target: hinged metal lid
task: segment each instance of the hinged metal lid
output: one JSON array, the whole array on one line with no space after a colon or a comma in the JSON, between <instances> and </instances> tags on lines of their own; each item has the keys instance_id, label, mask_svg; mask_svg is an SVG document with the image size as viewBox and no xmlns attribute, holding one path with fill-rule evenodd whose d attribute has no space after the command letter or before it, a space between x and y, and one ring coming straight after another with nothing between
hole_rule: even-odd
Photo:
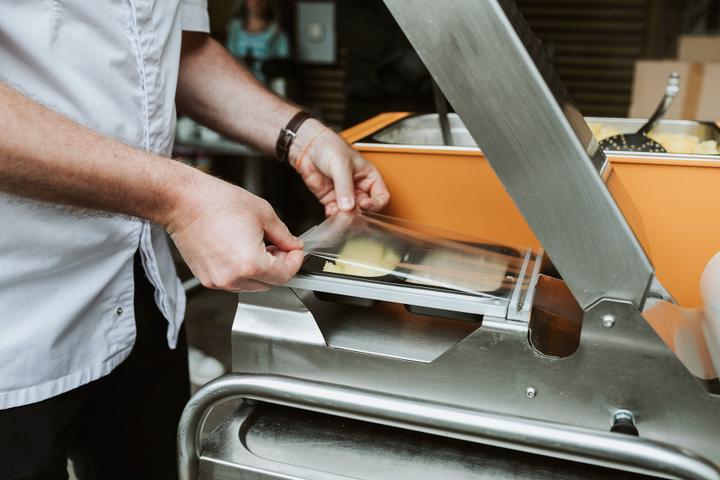
<instances>
[{"instance_id":1,"label":"hinged metal lid","mask_svg":"<svg viewBox=\"0 0 720 480\"><path fill-rule=\"evenodd\" d=\"M630 301L640 309L653 276L652 266L604 184L600 174L607 160L579 111L575 107L513 2L501 0L455 0L447 2L431 1L384 0L388 7L438 84L469 130L582 307L586 309L602 298Z\"/></svg>"}]
</instances>

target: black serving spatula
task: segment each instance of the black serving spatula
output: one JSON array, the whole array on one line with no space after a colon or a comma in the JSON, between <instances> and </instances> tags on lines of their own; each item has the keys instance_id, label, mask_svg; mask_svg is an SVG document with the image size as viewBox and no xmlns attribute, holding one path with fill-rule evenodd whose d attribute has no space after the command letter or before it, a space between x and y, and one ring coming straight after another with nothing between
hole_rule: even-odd
<instances>
[{"instance_id":1,"label":"black serving spatula","mask_svg":"<svg viewBox=\"0 0 720 480\"><path fill-rule=\"evenodd\" d=\"M600 141L601 147L605 150L634 151L639 152L667 153L666 149L657 142L647 136L647 133L651 131L656 125L669 108L672 102L679 90L679 84L680 78L678 72L672 72L669 77L664 96L654 113L642 127L637 132L633 133L614 135Z\"/></svg>"}]
</instances>

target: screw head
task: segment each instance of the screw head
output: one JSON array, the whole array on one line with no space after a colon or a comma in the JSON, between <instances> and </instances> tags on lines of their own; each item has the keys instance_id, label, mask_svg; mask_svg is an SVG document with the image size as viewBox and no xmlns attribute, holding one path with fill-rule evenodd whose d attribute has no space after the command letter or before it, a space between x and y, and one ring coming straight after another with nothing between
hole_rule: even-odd
<instances>
[{"instance_id":1,"label":"screw head","mask_svg":"<svg viewBox=\"0 0 720 480\"><path fill-rule=\"evenodd\" d=\"M635 420L634 416L632 412L628 410L618 410L613 416L613 423L617 423L619 421L626 421L630 422L634 424Z\"/></svg>"},{"instance_id":2,"label":"screw head","mask_svg":"<svg viewBox=\"0 0 720 480\"><path fill-rule=\"evenodd\" d=\"M613 327L615 323L616 320L614 315L610 314L605 314L602 318L602 323L604 327L609 328Z\"/></svg>"},{"instance_id":3,"label":"screw head","mask_svg":"<svg viewBox=\"0 0 720 480\"><path fill-rule=\"evenodd\" d=\"M533 387L527 387L526 392L527 399L528 398L534 398L537 394L537 390Z\"/></svg>"},{"instance_id":4,"label":"screw head","mask_svg":"<svg viewBox=\"0 0 720 480\"><path fill-rule=\"evenodd\" d=\"M118 307L116 310L116 315L118 316L122 315L123 311L122 307Z\"/></svg>"}]
</instances>

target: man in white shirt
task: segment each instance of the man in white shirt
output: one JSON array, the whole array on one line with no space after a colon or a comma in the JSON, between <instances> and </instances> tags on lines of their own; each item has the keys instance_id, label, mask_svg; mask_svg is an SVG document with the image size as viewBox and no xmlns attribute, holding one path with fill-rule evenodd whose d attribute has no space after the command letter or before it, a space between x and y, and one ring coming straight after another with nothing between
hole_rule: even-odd
<instances>
[{"instance_id":1,"label":"man in white shirt","mask_svg":"<svg viewBox=\"0 0 720 480\"><path fill-rule=\"evenodd\" d=\"M69 2L46 0L0 0L0 393L0 479L65 478L65 459L82 444L86 461L78 463L100 478L175 478L175 425L188 394L185 348L181 327L185 302L169 253L166 230L195 275L208 287L232 290L262 290L287 281L298 269L303 258L301 242L291 235L266 202L239 188L169 159L174 135L175 107L220 133L290 162L330 214L340 209L381 209L390 198L377 170L330 130L264 89L209 36L206 0L80 0Z\"/></svg>"}]
</instances>

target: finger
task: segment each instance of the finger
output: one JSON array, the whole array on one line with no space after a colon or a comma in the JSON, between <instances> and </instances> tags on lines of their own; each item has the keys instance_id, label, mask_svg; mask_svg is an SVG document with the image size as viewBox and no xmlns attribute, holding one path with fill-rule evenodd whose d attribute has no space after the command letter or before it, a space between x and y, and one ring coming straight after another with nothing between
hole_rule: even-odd
<instances>
[{"instance_id":1,"label":"finger","mask_svg":"<svg viewBox=\"0 0 720 480\"><path fill-rule=\"evenodd\" d=\"M374 171L375 181L370 188L370 198L372 203L367 209L375 211L380 210L388 204L390 199L390 194L379 172Z\"/></svg>"},{"instance_id":2,"label":"finger","mask_svg":"<svg viewBox=\"0 0 720 480\"><path fill-rule=\"evenodd\" d=\"M329 205L333 203L337 204L337 201L336 194L335 190L332 190L323 196L318 198L319 202L323 205Z\"/></svg>"},{"instance_id":3,"label":"finger","mask_svg":"<svg viewBox=\"0 0 720 480\"><path fill-rule=\"evenodd\" d=\"M265 220L264 231L265 238L279 249L287 251L296 250L300 250L303 248L303 244L301 240L291 234L286 225L279 219L275 213L271 211Z\"/></svg>"},{"instance_id":4,"label":"finger","mask_svg":"<svg viewBox=\"0 0 720 480\"><path fill-rule=\"evenodd\" d=\"M287 252L278 250L277 252L266 251L260 262L259 273L253 277L254 280L273 285L284 285L299 270L305 255L301 250L295 250Z\"/></svg>"},{"instance_id":5,"label":"finger","mask_svg":"<svg viewBox=\"0 0 720 480\"><path fill-rule=\"evenodd\" d=\"M333 181L320 172L316 171L303 176L303 181L313 194L319 199L323 197L333 190Z\"/></svg>"},{"instance_id":6,"label":"finger","mask_svg":"<svg viewBox=\"0 0 720 480\"><path fill-rule=\"evenodd\" d=\"M331 176L334 184L334 188L337 200L338 208L344 211L351 211L354 207L354 185L352 167L351 163L344 159L338 157L331 165Z\"/></svg>"},{"instance_id":7,"label":"finger","mask_svg":"<svg viewBox=\"0 0 720 480\"><path fill-rule=\"evenodd\" d=\"M360 205L368 199L369 199L369 194L363 191L356 190L355 195L356 202Z\"/></svg>"},{"instance_id":8,"label":"finger","mask_svg":"<svg viewBox=\"0 0 720 480\"><path fill-rule=\"evenodd\" d=\"M325 214L326 216L330 216L335 215L338 211L337 203L333 202L328 204L325 207Z\"/></svg>"}]
</instances>

